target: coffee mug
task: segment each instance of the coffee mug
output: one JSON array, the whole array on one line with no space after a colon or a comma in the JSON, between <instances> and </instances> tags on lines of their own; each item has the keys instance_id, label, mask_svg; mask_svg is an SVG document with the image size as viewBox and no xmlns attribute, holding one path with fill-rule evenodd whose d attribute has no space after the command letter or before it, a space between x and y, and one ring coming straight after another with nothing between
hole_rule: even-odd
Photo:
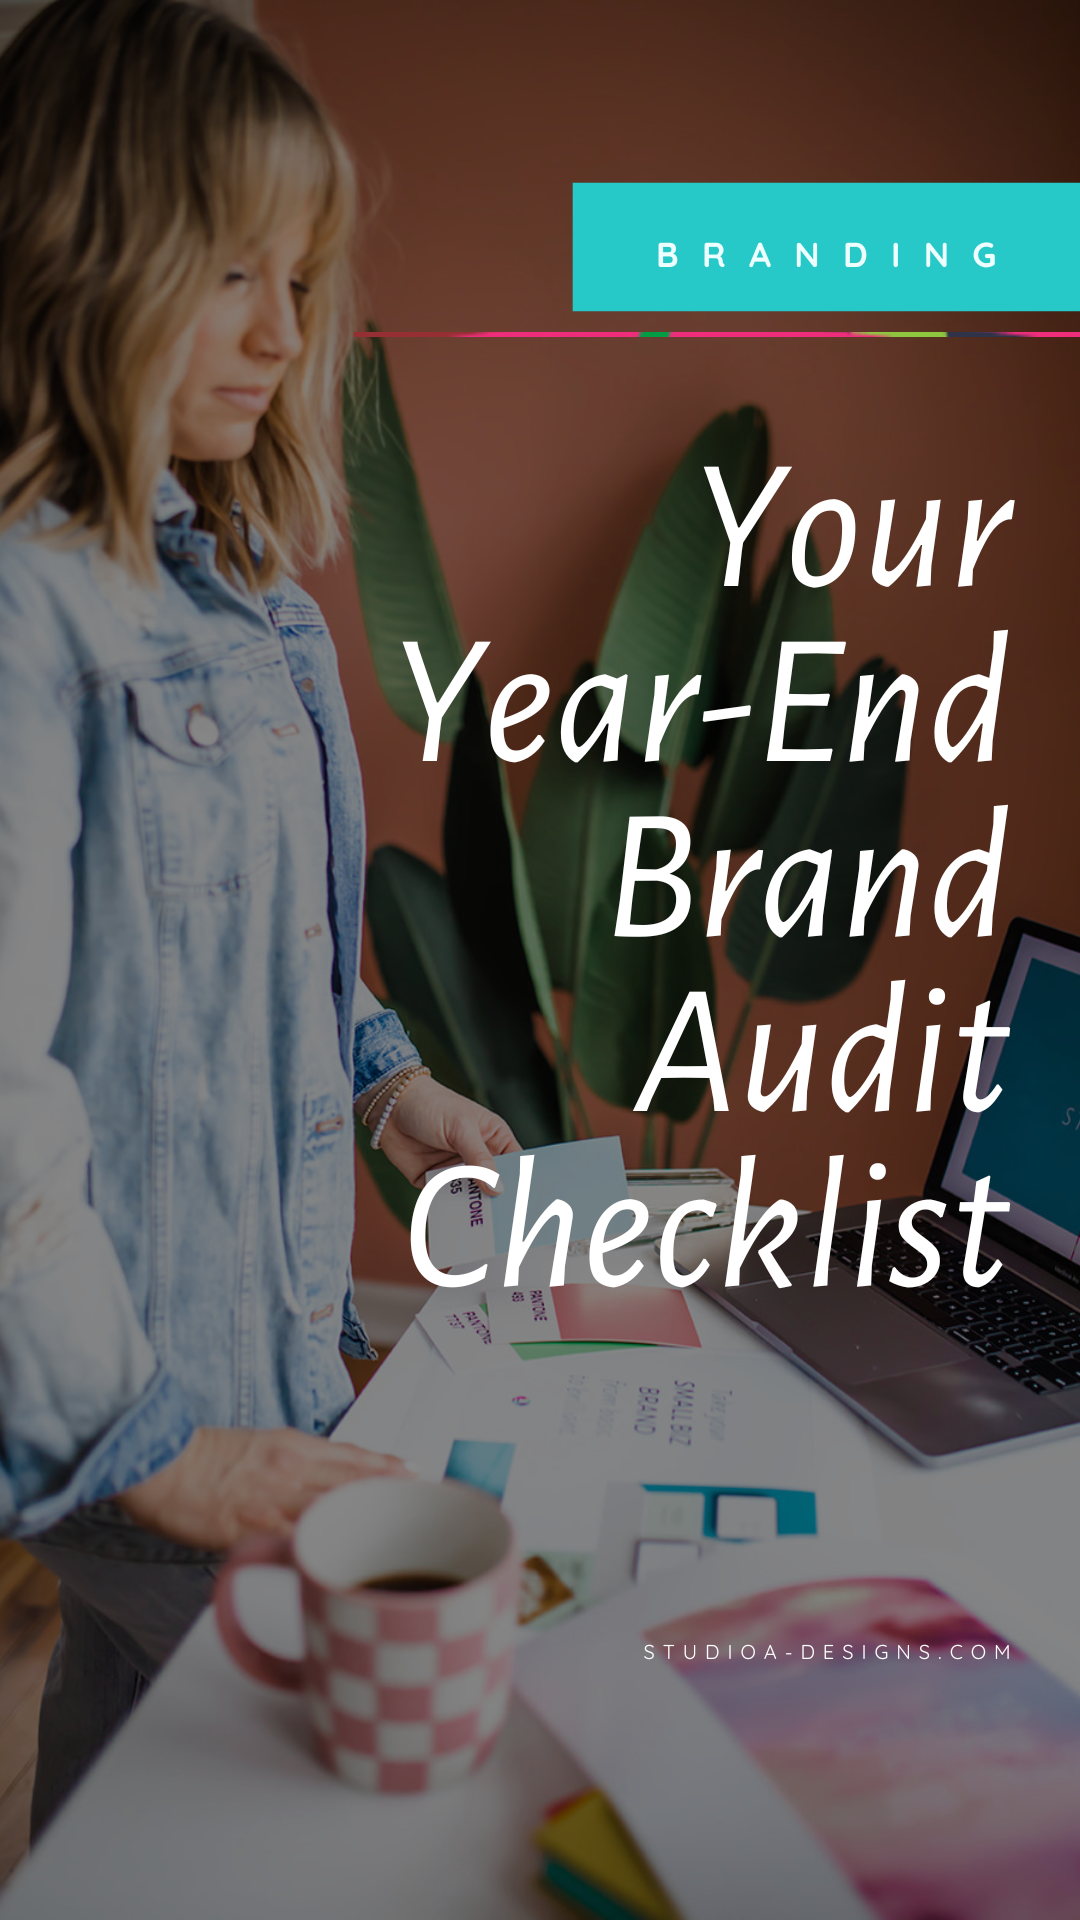
<instances>
[{"instance_id":1,"label":"coffee mug","mask_svg":"<svg viewBox=\"0 0 1080 1920\"><path fill-rule=\"evenodd\" d=\"M303 1513L291 1537L259 1536L244 1542L230 1554L219 1578L215 1595L218 1624L227 1649L242 1669L257 1680L307 1695L318 1753L326 1765L354 1787L383 1792L416 1792L456 1782L479 1767L494 1744L507 1713L519 1590L519 1570L513 1529L493 1498L462 1483L376 1478L348 1483L322 1496ZM253 1565L288 1566L298 1572L306 1655L295 1661L264 1650L249 1637L238 1616L234 1592L237 1572ZM420 1576L447 1578L458 1584L419 1590L378 1587L387 1576L412 1583Z\"/></svg>"}]
</instances>

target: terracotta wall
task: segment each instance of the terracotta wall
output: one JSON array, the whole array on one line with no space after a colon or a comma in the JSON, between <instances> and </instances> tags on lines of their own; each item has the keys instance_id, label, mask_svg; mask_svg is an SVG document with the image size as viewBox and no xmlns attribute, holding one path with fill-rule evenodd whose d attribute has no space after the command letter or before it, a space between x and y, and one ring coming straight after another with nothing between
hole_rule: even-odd
<instances>
[{"instance_id":1,"label":"terracotta wall","mask_svg":"<svg viewBox=\"0 0 1080 1920\"><path fill-rule=\"evenodd\" d=\"M1080 343L956 340L874 343L514 343L416 340L391 343L393 371L452 595L467 641L489 641L482 677L491 693L518 671L543 671L557 690L596 648L609 605L643 520L683 446L714 411L754 400L769 416L774 459L793 468L761 544L769 559L782 529L820 498L842 496L858 516L856 556L832 593L845 677L874 652L914 674L922 687L904 837L924 866L910 941L882 936L862 976L846 994L813 1009L771 1006L777 1060L790 1058L804 1018L820 1023L809 1114L749 1113L735 1083L731 1115L717 1122L710 1156L729 1168L756 1151L761 1194L820 1204L828 1152L846 1152L845 1200L865 1196L871 1159L886 1161L889 1192L920 1186L963 1050L954 1030L983 992L1001 931L1015 912L1080 929L1076 836L1078 664L1073 570ZM684 0L645 4L358 7L346 0L259 0L259 18L325 98L382 197L362 257L370 310L386 330L602 325L570 310L570 183L576 178L1069 178L1075 36L1061 7L1030 5L1022 14L920 5L875 23L865 6L732 8ZM423 767L419 740L389 716L366 659L352 570L346 559L312 583L334 626L367 781L372 844L393 840L437 861L445 766ZM906 1035L890 1114L836 1114L826 1070L841 1039L885 1012L890 978L909 980ZM931 748L932 707L955 678L987 668L994 628L1011 633L994 762L943 764ZM994 940L979 940L972 924L948 942L932 926L932 886L956 853L986 844L993 805L1011 808ZM931 496L943 501L933 586L918 591L910 574L886 592L869 577L878 502L897 498L896 541L907 548ZM411 1275L406 1239L362 1180L355 1267L369 1278ZM943 1052L934 1114L913 1114L927 989L944 986L955 1038ZM1014 523L991 539L970 592L955 588L967 501L1017 499ZM742 986L718 959L721 1039L734 1022ZM635 1159L641 1126L623 1117L628 1162Z\"/></svg>"}]
</instances>

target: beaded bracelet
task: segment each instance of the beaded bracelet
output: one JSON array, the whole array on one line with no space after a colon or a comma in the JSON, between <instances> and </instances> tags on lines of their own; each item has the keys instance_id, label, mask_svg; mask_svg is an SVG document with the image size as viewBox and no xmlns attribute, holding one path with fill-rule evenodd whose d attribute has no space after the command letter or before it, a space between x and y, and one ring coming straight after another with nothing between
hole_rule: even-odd
<instances>
[{"instance_id":1,"label":"beaded bracelet","mask_svg":"<svg viewBox=\"0 0 1080 1920\"><path fill-rule=\"evenodd\" d=\"M403 1084L406 1077L416 1073L416 1063L399 1069L377 1083L372 1097L360 1117L362 1124L371 1126L372 1122L371 1117L386 1098L399 1084Z\"/></svg>"},{"instance_id":2,"label":"beaded bracelet","mask_svg":"<svg viewBox=\"0 0 1080 1920\"><path fill-rule=\"evenodd\" d=\"M398 1101L408 1085L418 1077L430 1076L430 1069L422 1065L408 1070L404 1075L383 1109L371 1135L371 1151L381 1150L381 1139L391 1114Z\"/></svg>"}]
</instances>

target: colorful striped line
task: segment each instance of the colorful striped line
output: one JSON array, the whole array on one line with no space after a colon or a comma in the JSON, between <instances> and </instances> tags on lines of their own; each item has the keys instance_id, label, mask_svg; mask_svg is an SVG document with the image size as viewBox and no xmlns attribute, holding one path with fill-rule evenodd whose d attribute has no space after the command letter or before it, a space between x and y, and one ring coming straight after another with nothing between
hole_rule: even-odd
<instances>
[{"instance_id":1,"label":"colorful striped line","mask_svg":"<svg viewBox=\"0 0 1080 1920\"><path fill-rule=\"evenodd\" d=\"M356 338L496 340L519 341L607 340L815 340L928 339L981 338L1062 340L1080 338L1080 330L837 330L603 330L589 329L513 330L370 330L357 330Z\"/></svg>"}]
</instances>

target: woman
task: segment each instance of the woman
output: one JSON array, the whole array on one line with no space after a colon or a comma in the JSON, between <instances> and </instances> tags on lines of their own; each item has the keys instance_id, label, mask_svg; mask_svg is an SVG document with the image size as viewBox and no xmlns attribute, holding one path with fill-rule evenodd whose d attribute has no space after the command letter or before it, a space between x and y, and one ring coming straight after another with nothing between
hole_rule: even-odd
<instances>
[{"instance_id":1,"label":"woman","mask_svg":"<svg viewBox=\"0 0 1080 1920\"><path fill-rule=\"evenodd\" d=\"M430 1080L404 1031L358 980L364 854L361 784L332 645L316 605L285 573L332 550L342 492L333 455L341 365L350 330L347 259L353 198L348 159L322 111L264 44L217 15L177 0L57 0L14 41L0 62L0 1525L60 1574L63 1628L44 1697L33 1826L40 1828L206 1601L220 1553L248 1529L286 1528L313 1496L346 1478L402 1470L399 1462L326 1441L353 1396L340 1350L369 1353L347 1282L353 1206L352 1101L393 1161L417 1184L432 1165L489 1159L516 1144L502 1121Z\"/></svg>"}]
</instances>

